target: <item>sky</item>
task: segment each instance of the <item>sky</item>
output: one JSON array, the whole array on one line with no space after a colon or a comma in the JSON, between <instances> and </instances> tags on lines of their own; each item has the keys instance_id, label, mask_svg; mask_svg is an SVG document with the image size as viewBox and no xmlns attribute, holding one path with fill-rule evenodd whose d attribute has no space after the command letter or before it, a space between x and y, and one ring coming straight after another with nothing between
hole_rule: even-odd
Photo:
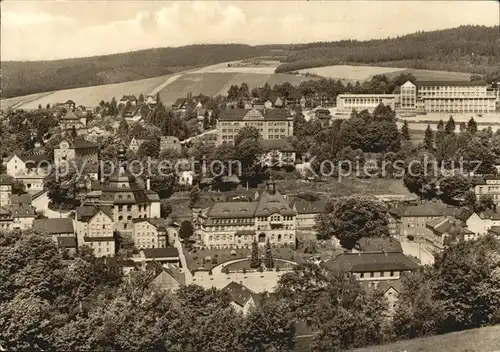
<instances>
[{"instance_id":1,"label":"sky","mask_svg":"<svg viewBox=\"0 0 500 352\"><path fill-rule=\"evenodd\" d=\"M1 60L49 60L117 53L150 48L208 43L280 44L349 39L361 40L391 37L415 32L449 28L470 24L493 26L499 24L499 0L453 1L394 1L342 1L338 0L322 1L189 1L176 2L164 1L129 1L111 0L107 1L55 0L36 1L22 0L4 0L1 4Z\"/></svg>"}]
</instances>

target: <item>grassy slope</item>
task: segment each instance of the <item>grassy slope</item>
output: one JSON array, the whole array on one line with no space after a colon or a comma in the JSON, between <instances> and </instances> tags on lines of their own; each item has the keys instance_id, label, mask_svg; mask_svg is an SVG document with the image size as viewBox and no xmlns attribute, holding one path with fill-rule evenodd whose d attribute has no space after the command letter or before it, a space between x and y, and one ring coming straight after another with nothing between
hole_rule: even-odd
<instances>
[{"instance_id":1,"label":"grassy slope","mask_svg":"<svg viewBox=\"0 0 500 352\"><path fill-rule=\"evenodd\" d=\"M217 63L254 57L268 52L268 48L234 44L225 45L194 45L175 48L164 48L143 50L118 54L83 58L48 61L16 62L12 61L2 62L2 78L1 82L2 94L4 98L26 95L34 93L123 82L159 76L186 70L195 67L200 67Z\"/></svg>"},{"instance_id":2,"label":"grassy slope","mask_svg":"<svg viewBox=\"0 0 500 352\"><path fill-rule=\"evenodd\" d=\"M402 351L411 352L436 352L440 351L467 352L491 352L500 350L500 325L497 326L468 330L460 332L428 337L396 342L391 344L364 348L355 350L358 352L398 352Z\"/></svg>"},{"instance_id":3,"label":"grassy slope","mask_svg":"<svg viewBox=\"0 0 500 352\"><path fill-rule=\"evenodd\" d=\"M277 84L281 84L287 81L294 85L311 78L292 75L282 74L268 74L246 73L219 73L207 72L205 73L191 73L183 75L160 91L160 96L162 101L167 104L174 102L178 97L184 97L189 93L195 95L202 94L212 96L219 94L226 95L228 90L231 85L239 85L245 81L250 89L263 86L266 82L273 86Z\"/></svg>"},{"instance_id":4,"label":"grassy slope","mask_svg":"<svg viewBox=\"0 0 500 352\"><path fill-rule=\"evenodd\" d=\"M52 105L58 102L65 102L70 99L75 101L78 105L91 106L97 106L101 100L110 101L114 96L118 101L124 95L133 94L137 96L141 93L145 95L149 93L155 88L167 80L169 76L168 75L134 81L120 83L88 87L68 89L56 91L48 94L42 94L40 98L28 100L18 107L28 109L36 109L39 103L44 107L48 104ZM20 101L15 97L14 99L7 99L10 101ZM5 104L2 100L2 107L10 104Z\"/></svg>"}]
</instances>

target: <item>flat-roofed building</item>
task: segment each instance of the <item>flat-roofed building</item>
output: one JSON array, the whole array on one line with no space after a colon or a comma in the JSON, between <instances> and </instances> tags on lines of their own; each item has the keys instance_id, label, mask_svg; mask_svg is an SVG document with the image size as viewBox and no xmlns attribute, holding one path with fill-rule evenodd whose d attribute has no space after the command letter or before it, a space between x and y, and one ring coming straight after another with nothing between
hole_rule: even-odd
<instances>
[{"instance_id":1,"label":"flat-roofed building","mask_svg":"<svg viewBox=\"0 0 500 352\"><path fill-rule=\"evenodd\" d=\"M408 81L399 88L399 108L404 109L415 109L420 108L427 112L437 112L480 113L495 112L497 98L495 92L488 89L487 84L481 81L418 81L414 84Z\"/></svg>"},{"instance_id":2,"label":"flat-roofed building","mask_svg":"<svg viewBox=\"0 0 500 352\"><path fill-rule=\"evenodd\" d=\"M353 110L359 111L366 110L372 112L375 108L381 104L391 107L394 111L396 100L396 95L392 94L341 94L337 96L337 111L343 113L349 113Z\"/></svg>"}]
</instances>

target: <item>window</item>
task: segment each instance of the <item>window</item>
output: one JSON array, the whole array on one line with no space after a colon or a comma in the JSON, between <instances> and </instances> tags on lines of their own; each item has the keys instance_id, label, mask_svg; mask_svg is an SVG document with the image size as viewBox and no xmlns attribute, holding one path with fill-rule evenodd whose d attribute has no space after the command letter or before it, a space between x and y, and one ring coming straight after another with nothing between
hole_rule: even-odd
<instances>
[{"instance_id":1,"label":"window","mask_svg":"<svg viewBox=\"0 0 500 352\"><path fill-rule=\"evenodd\" d=\"M393 277L394 276L394 272L392 271L390 271L390 276Z\"/></svg>"},{"instance_id":2,"label":"window","mask_svg":"<svg viewBox=\"0 0 500 352\"><path fill-rule=\"evenodd\" d=\"M370 272L370 277L373 278L374 276L374 272Z\"/></svg>"},{"instance_id":3,"label":"window","mask_svg":"<svg viewBox=\"0 0 500 352\"><path fill-rule=\"evenodd\" d=\"M120 215L118 218L119 221L123 220L123 216Z\"/></svg>"}]
</instances>

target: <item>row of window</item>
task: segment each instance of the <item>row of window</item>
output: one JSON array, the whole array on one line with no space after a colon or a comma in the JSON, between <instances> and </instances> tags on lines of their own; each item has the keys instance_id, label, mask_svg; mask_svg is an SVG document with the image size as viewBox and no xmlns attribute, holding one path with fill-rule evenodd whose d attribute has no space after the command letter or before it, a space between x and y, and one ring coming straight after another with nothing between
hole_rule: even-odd
<instances>
[{"instance_id":1,"label":"row of window","mask_svg":"<svg viewBox=\"0 0 500 352\"><path fill-rule=\"evenodd\" d=\"M362 272L361 274L360 272L360 278L369 278L367 277L373 278L377 276L375 276L375 272L371 272L367 273ZM390 271L389 273L389 277L393 277L398 275L400 273L397 271ZM380 274L377 277L384 277L386 272L382 272L384 271L378 273Z\"/></svg>"}]
</instances>

